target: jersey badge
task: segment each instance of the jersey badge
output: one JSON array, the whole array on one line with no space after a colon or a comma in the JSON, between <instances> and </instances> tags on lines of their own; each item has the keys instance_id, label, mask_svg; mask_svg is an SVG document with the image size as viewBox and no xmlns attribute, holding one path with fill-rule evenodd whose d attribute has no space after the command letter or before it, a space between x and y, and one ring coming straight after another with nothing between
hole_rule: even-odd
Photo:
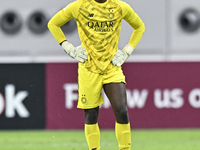
<instances>
[{"instance_id":1,"label":"jersey badge","mask_svg":"<svg viewBox=\"0 0 200 150\"><path fill-rule=\"evenodd\" d=\"M114 9L109 9L108 17L109 19L113 19L115 17L114 13Z\"/></svg>"}]
</instances>

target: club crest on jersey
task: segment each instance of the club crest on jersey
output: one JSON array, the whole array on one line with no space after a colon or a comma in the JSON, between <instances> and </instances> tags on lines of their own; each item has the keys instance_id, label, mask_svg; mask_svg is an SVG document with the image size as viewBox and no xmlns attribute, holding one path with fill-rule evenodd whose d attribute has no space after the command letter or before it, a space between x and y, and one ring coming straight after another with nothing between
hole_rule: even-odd
<instances>
[{"instance_id":1,"label":"club crest on jersey","mask_svg":"<svg viewBox=\"0 0 200 150\"><path fill-rule=\"evenodd\" d=\"M108 16L109 19L113 19L114 18L114 14L113 13L109 13Z\"/></svg>"},{"instance_id":2,"label":"club crest on jersey","mask_svg":"<svg viewBox=\"0 0 200 150\"><path fill-rule=\"evenodd\" d=\"M109 9L108 17L109 19L113 19L115 16L113 12L115 11L113 9Z\"/></svg>"}]
</instances>

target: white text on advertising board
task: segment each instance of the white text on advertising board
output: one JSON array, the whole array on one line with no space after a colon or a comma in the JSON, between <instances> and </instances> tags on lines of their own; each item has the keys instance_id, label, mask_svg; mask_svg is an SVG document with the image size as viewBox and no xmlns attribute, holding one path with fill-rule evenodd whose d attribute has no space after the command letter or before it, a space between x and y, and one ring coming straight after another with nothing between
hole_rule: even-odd
<instances>
[{"instance_id":1,"label":"white text on advertising board","mask_svg":"<svg viewBox=\"0 0 200 150\"><path fill-rule=\"evenodd\" d=\"M185 100L183 96L184 92L183 90L179 88L169 89L165 88L167 89L155 89L153 92L153 102L156 108L160 109L169 108L178 109L184 106L184 103L187 99L192 108L200 108L200 88L195 88L191 90L190 91L186 99ZM131 89L126 89L127 93L127 104L129 108L137 108L141 109L146 106L145 105L147 101L149 95L149 91L148 89L144 89L140 90L136 89L130 90ZM76 83L66 83L65 85L64 83L65 97L65 106L67 109L71 109L77 106L74 106L74 102L78 100L78 93L77 95L78 88L78 84ZM101 105L102 108L109 108L111 107L109 101L104 92L102 92L104 100L104 104Z\"/></svg>"},{"instance_id":2,"label":"white text on advertising board","mask_svg":"<svg viewBox=\"0 0 200 150\"><path fill-rule=\"evenodd\" d=\"M28 92L26 91L20 91L16 93L15 90L15 85L11 84L9 84L5 86L5 98L1 92L0 95L0 116L5 110L5 117L7 118L11 118L15 117L16 113L22 118L28 118L30 115L29 111L27 109L23 103L22 103L28 95Z\"/></svg>"}]
</instances>

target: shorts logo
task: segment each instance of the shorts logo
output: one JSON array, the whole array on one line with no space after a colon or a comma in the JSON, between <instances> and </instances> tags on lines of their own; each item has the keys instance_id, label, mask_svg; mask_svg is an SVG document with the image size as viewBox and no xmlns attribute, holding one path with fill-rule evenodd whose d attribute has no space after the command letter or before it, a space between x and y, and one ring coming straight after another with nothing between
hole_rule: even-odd
<instances>
[{"instance_id":1,"label":"shorts logo","mask_svg":"<svg viewBox=\"0 0 200 150\"><path fill-rule=\"evenodd\" d=\"M81 101L83 104L87 103L87 99L86 99L85 95L82 95Z\"/></svg>"}]
</instances>

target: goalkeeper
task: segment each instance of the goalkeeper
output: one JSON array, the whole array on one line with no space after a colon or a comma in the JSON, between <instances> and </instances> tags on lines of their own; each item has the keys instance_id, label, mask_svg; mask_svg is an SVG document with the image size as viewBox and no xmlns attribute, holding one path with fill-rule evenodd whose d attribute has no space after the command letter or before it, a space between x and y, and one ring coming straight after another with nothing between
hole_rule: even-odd
<instances>
[{"instance_id":1,"label":"goalkeeper","mask_svg":"<svg viewBox=\"0 0 200 150\"><path fill-rule=\"evenodd\" d=\"M68 55L79 62L78 67L78 78L79 90L78 103L77 107L84 110L85 118L85 127L84 127L86 139L90 150L100 150L100 132L98 122L99 107L103 102L101 91L103 88L111 104L116 120L115 127L115 131L120 150L124 149L129 150L131 149L131 130L127 107L127 101L125 83L125 77L122 71L121 65L125 62L132 53L143 35L145 28L144 24L140 18L128 4L119 0L76 0L55 14L48 23L48 27L52 34ZM68 41L60 27L75 17L77 23L78 31L81 42L81 46L77 47L70 42L70 36ZM121 25L122 18L131 25L134 30L127 45L122 50L118 50L118 43L120 35Z\"/></svg>"}]
</instances>

